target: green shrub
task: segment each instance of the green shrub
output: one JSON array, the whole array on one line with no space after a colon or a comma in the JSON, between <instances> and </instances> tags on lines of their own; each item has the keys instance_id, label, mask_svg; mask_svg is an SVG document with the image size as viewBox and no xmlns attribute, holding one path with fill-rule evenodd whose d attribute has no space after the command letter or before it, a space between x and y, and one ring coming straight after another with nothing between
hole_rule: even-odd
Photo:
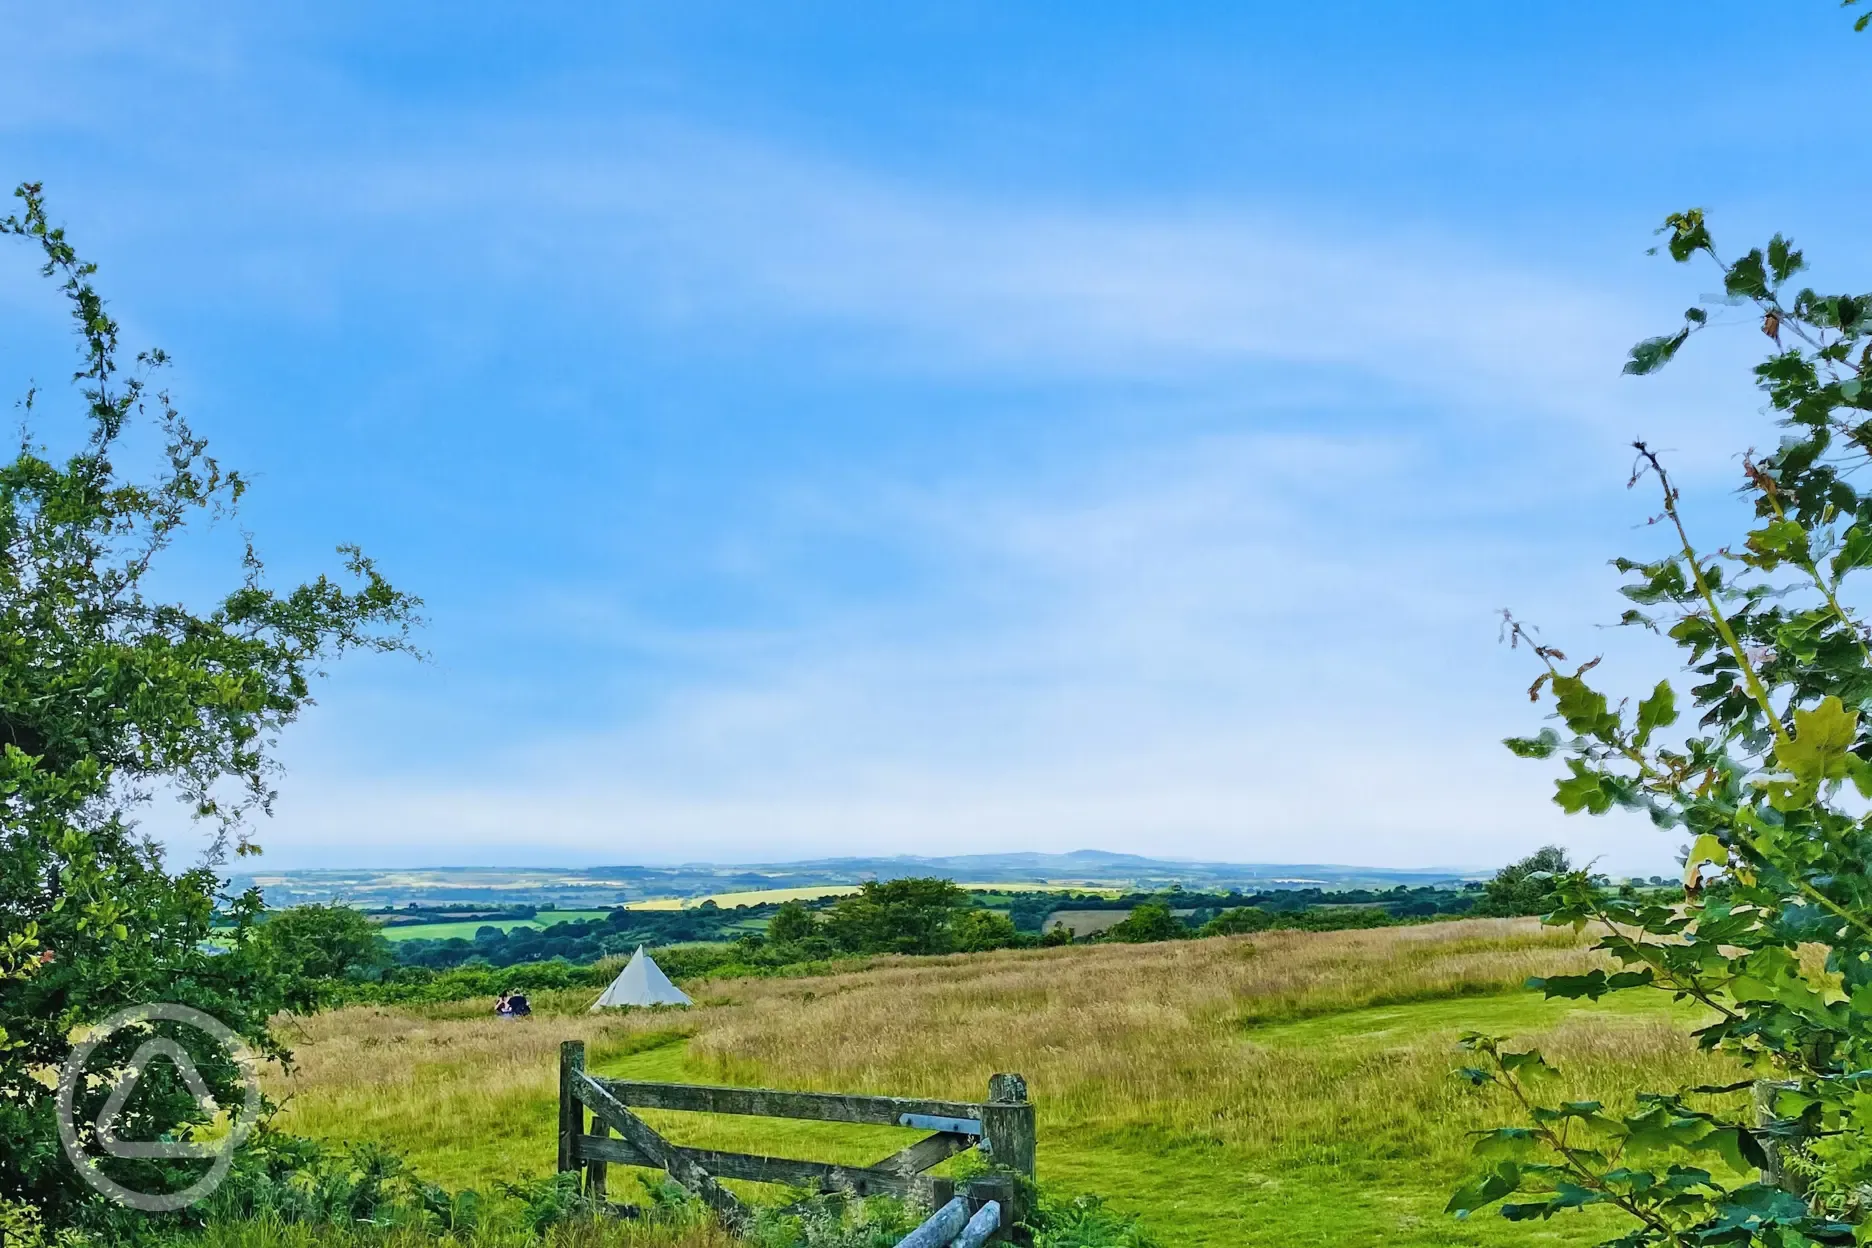
<instances>
[{"instance_id":1,"label":"green shrub","mask_svg":"<svg viewBox=\"0 0 1872 1248\"><path fill-rule=\"evenodd\" d=\"M431 1004L485 997L491 1000L504 990L515 989L525 992L578 988L600 989L617 973L614 965L575 966L562 960L505 967L469 966L439 972L424 968L395 968L378 981L341 981L329 983L321 999L327 1004Z\"/></svg>"},{"instance_id":2,"label":"green shrub","mask_svg":"<svg viewBox=\"0 0 1872 1248\"><path fill-rule=\"evenodd\" d=\"M1867 1242L1872 1230L1872 911L1872 633L1861 610L1872 556L1872 496L1862 472L1872 436L1872 300L1861 294L1821 294L1796 279L1806 261L1782 235L1746 252L1718 252L1700 209L1672 214L1661 231L1674 261L1707 260L1722 278L1722 292L1687 310L1680 327L1633 347L1626 372L1653 373L1705 328L1756 316L1769 350L1753 374L1781 428L1773 450L1740 455L1742 508L1709 500L1725 519L1749 513L1747 528L1726 535L1692 506L1657 450L1636 441L1632 484L1654 491L1646 549L1613 565L1625 576L1622 625L1670 638L1685 675L1639 684L1623 697L1593 659L1570 658L1509 616L1504 636L1534 659L1533 699L1550 698L1556 724L1504 743L1519 757L1551 761L1555 803L1568 814L1639 813L1685 848L1681 894L1617 896L1587 870L1538 881L1556 894L1546 921L1595 932L1610 965L1532 980L1549 998L1594 1000L1620 992L1662 992L1706 1007L1699 1043L1780 1086L1758 1107L1699 1081L1640 1091L1631 1101L1551 1100L1558 1072L1523 1039L1469 1032L1466 1076L1520 1120L1476 1138L1477 1175L1448 1204L1461 1217L1498 1204L1507 1219L1527 1222L1594 1207L1619 1213L1617 1248L1718 1244L1766 1248ZM1768 1183L1775 1149L1802 1182ZM1714 447L1700 446L1686 458L1718 463Z\"/></svg>"},{"instance_id":3,"label":"green shrub","mask_svg":"<svg viewBox=\"0 0 1872 1248\"><path fill-rule=\"evenodd\" d=\"M30 1205L14 1203L0 1198L0 1246L7 1248L88 1248L88 1240L73 1228L62 1228L56 1231L46 1231L37 1209Z\"/></svg>"},{"instance_id":4,"label":"green shrub","mask_svg":"<svg viewBox=\"0 0 1872 1248\"><path fill-rule=\"evenodd\" d=\"M1028 1223L1034 1232L1034 1248L1156 1248L1156 1244L1141 1230L1135 1217L1118 1214L1106 1208L1101 1198L1087 1195L1062 1196L1043 1186L1038 1191L1035 1211Z\"/></svg>"},{"instance_id":5,"label":"green shrub","mask_svg":"<svg viewBox=\"0 0 1872 1248\"><path fill-rule=\"evenodd\" d=\"M279 985L282 1004L288 1009L304 1011L316 1008L337 991L340 981L368 979L381 972L392 960L388 944L379 925L355 908L340 904L305 904L270 913L251 931L250 954Z\"/></svg>"},{"instance_id":6,"label":"green shrub","mask_svg":"<svg viewBox=\"0 0 1872 1248\"><path fill-rule=\"evenodd\" d=\"M1199 936L1208 937L1253 933L1267 930L1275 924L1275 916L1258 907L1235 907L1223 911L1204 925L1199 931Z\"/></svg>"},{"instance_id":7,"label":"green shrub","mask_svg":"<svg viewBox=\"0 0 1872 1248\"><path fill-rule=\"evenodd\" d=\"M964 911L957 916L952 925L952 939L958 952L979 952L1009 947L1022 943L1022 936L1016 930L1011 917L989 910L976 909Z\"/></svg>"},{"instance_id":8,"label":"green shrub","mask_svg":"<svg viewBox=\"0 0 1872 1248\"><path fill-rule=\"evenodd\" d=\"M787 1210L764 1210L758 1213L748 1238L753 1248L892 1248L924 1219L927 1212L888 1198L847 1199L838 1196L806 1198Z\"/></svg>"},{"instance_id":9,"label":"green shrub","mask_svg":"<svg viewBox=\"0 0 1872 1248\"><path fill-rule=\"evenodd\" d=\"M1107 930L1104 934L1105 939L1126 943L1147 943L1185 938L1194 934L1188 925L1174 915L1168 905L1156 901L1134 907L1127 918Z\"/></svg>"},{"instance_id":10,"label":"green shrub","mask_svg":"<svg viewBox=\"0 0 1872 1248\"><path fill-rule=\"evenodd\" d=\"M1319 932L1366 929L1398 925L1409 920L1401 920L1383 909L1360 907L1336 908L1309 910L1278 915L1271 926L1275 929Z\"/></svg>"},{"instance_id":11,"label":"green shrub","mask_svg":"<svg viewBox=\"0 0 1872 1248\"><path fill-rule=\"evenodd\" d=\"M778 943L793 943L813 937L818 928L818 921L805 906L796 901L791 901L782 904L776 911L769 923L766 935L768 940Z\"/></svg>"},{"instance_id":12,"label":"green shrub","mask_svg":"<svg viewBox=\"0 0 1872 1248\"><path fill-rule=\"evenodd\" d=\"M1476 904L1474 914L1491 916L1522 916L1546 914L1558 905L1556 890L1558 878L1573 870L1567 853L1560 847L1549 845L1521 860L1503 868L1484 885L1482 898Z\"/></svg>"},{"instance_id":13,"label":"green shrub","mask_svg":"<svg viewBox=\"0 0 1872 1248\"><path fill-rule=\"evenodd\" d=\"M967 893L950 880L935 878L906 878L883 881L865 881L859 892L842 898L825 913L824 930L838 948L848 953L942 954L956 949L954 925L959 914L967 912L970 902Z\"/></svg>"}]
</instances>

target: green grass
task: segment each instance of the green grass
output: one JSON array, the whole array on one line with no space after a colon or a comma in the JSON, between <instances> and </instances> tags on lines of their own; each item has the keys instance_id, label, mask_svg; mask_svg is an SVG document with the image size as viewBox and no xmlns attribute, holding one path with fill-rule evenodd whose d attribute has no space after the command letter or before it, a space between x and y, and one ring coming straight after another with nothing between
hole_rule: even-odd
<instances>
[{"instance_id":1,"label":"green grass","mask_svg":"<svg viewBox=\"0 0 1872 1248\"><path fill-rule=\"evenodd\" d=\"M1422 1136L1435 1126L1410 1113L1364 1119L1348 1118L1339 1139L1290 1144L1221 1143L1199 1131L1142 1124L1095 1130L1080 1138L1065 1133L1041 1140L1047 1176L1073 1187L1107 1193L1118 1207L1142 1213L1181 1244L1305 1248L1371 1243L1433 1248L1497 1245L1586 1245L1612 1236L1618 1223L1610 1217L1573 1217L1539 1225L1509 1224L1491 1212L1459 1222L1442 1211L1463 1170L1425 1156ZM1443 1047L1455 1059L1456 1038L1467 1029L1513 1034L1554 1030L1576 1021L1656 1017L1694 1026L1695 1012L1674 1006L1660 993L1597 1006L1545 1001L1532 992L1514 993L1364 1009L1244 1030L1246 1042L1325 1060L1325 1068L1351 1079L1410 1053Z\"/></svg>"},{"instance_id":2,"label":"green grass","mask_svg":"<svg viewBox=\"0 0 1872 1248\"><path fill-rule=\"evenodd\" d=\"M1462 1032L1473 1030L1504 1034L1550 1029L1570 1021L1640 1018L1668 1020L1690 1030L1705 1020L1703 1009L1691 1003L1675 1003L1663 992L1626 994L1596 1003L1581 1001L1547 1001L1535 992L1519 991L1478 997L1458 997L1379 1006L1293 1021L1250 1026L1244 1033L1252 1042L1272 1046L1304 1048L1327 1046L1380 1052L1386 1046L1441 1041L1453 1046Z\"/></svg>"},{"instance_id":3,"label":"green grass","mask_svg":"<svg viewBox=\"0 0 1872 1248\"><path fill-rule=\"evenodd\" d=\"M442 940L457 938L472 940L480 927L493 926L506 933L521 928L539 929L566 922L602 918L610 912L603 910L542 911L535 919L486 919L383 927L382 932L386 939L395 942L413 939Z\"/></svg>"},{"instance_id":4,"label":"green grass","mask_svg":"<svg viewBox=\"0 0 1872 1248\"><path fill-rule=\"evenodd\" d=\"M1428 1176L1414 1166L1413 1132L1409 1123L1350 1123L1335 1147L1302 1151L1225 1145L1199 1131L1147 1123L1118 1125L1043 1123L1040 1140L1041 1178L1069 1189L1099 1193L1121 1210L1138 1213L1166 1244L1196 1248L1340 1248L1351 1243L1418 1247L1594 1244L1614 1233L1612 1218L1573 1218L1529 1228L1486 1214L1462 1223L1441 1212L1460 1175L1442 1167ZM1386 1051L1429 1044L1454 1048L1457 1035L1470 1028L1507 1033L1551 1029L1578 1020L1652 1016L1693 1025L1696 1015L1658 994L1597 1006L1545 1001L1531 991L1369 1009L1244 1030L1244 1042L1291 1050L1335 1050L1348 1074L1383 1058ZM859 1164L882 1158L917 1137L915 1132L741 1117L645 1112L655 1126L678 1142L713 1148ZM715 1073L676 1042L596 1063L599 1072L621 1078L708 1083ZM747 1195L764 1190L738 1184Z\"/></svg>"}]
</instances>

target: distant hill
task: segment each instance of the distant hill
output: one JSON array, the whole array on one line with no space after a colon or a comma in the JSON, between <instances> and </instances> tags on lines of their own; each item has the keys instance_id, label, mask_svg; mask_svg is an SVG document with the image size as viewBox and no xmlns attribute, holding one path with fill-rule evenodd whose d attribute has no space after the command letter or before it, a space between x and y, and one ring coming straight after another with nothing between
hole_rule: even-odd
<instances>
[{"instance_id":1,"label":"distant hill","mask_svg":"<svg viewBox=\"0 0 1872 1248\"><path fill-rule=\"evenodd\" d=\"M625 865L562 869L448 867L400 870L316 869L250 873L233 877L236 889L258 884L272 906L335 900L378 905L454 902L524 904L569 909L667 897L694 897L738 891L805 887L911 876L940 876L965 884L1062 885L1147 890L1179 885L1189 889L1356 888L1458 884L1488 873L1444 868L1401 869L1322 864L1240 864L1183 862L1092 849L1057 854L1023 852L932 857L910 856L836 858L775 864L650 866Z\"/></svg>"}]
</instances>

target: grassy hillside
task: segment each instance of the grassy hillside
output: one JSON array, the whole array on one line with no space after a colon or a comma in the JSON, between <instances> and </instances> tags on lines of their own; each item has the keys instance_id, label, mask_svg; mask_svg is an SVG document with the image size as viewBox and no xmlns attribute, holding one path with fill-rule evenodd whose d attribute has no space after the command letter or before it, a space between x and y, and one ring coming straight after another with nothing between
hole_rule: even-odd
<instances>
[{"instance_id":1,"label":"grassy hillside","mask_svg":"<svg viewBox=\"0 0 1872 1248\"><path fill-rule=\"evenodd\" d=\"M1721 1082L1735 1073L1697 1050L1686 1035L1695 1018L1660 995L1611 1007L1547 1003L1518 987L1528 975L1583 967L1591 958L1570 932L1544 930L1529 921L1484 920L1332 934L1284 933L1167 944L1014 951L943 959L888 959L838 978L716 982L698 987L699 1009L685 1013L569 1014L504 1024L471 1002L419 1011L356 1007L295 1022L297 1069L274 1086L290 1098L286 1125L309 1133L393 1144L439 1182L482 1187L551 1169L557 1043L583 1037L598 1071L620 1075L975 1099L997 1069L1026 1073L1039 1103L1041 1177L1108 1195L1117 1206L1143 1214L1164 1242L1182 1245L1459 1245L1591 1243L1604 1225L1577 1218L1518 1229L1489 1216L1457 1224L1439 1210L1466 1163L1467 1133L1508 1113L1454 1080L1456 1034L1470 1026L1538 1037L1583 1092L1609 1100L1670 1082ZM891 1129L662 1115L660 1120L680 1141L854 1162L872 1161L899 1146L904 1134ZM539 1004L576 1010L589 993Z\"/></svg>"}]
</instances>

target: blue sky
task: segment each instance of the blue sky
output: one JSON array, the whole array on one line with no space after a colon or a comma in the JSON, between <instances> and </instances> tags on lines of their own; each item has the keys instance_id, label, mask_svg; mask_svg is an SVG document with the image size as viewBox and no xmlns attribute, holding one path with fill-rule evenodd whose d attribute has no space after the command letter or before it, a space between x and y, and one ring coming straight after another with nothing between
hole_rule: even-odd
<instances>
[{"instance_id":1,"label":"blue sky","mask_svg":"<svg viewBox=\"0 0 1872 1248\"><path fill-rule=\"evenodd\" d=\"M346 662L284 744L280 809L260 836L276 866L786 859L840 853L1101 848L1224 860L1491 865L1554 838L1616 870L1669 871L1677 839L1628 820L1564 820L1548 805L1549 775L1496 744L1535 725L1525 657L1497 646L1495 609L1508 605L1636 690L1670 668L1672 654L1596 628L1619 612L1609 556L1650 550L1646 500L1624 491L1631 436L1672 447L1702 524L1723 533L1737 451L1774 437L1745 378L1760 341L1744 323L1718 328L1664 378L1621 379L1622 353L1713 283L1643 253L1665 212L1701 204L1733 247L1785 229L1838 285L1864 284L1852 237L1868 174L1798 103L1860 84L1871 47L1830 3L1125 5L326 4L292 17L235 5L0 4L0 175L45 182L56 213L94 258L130 341L168 348L182 408L257 485L243 515L281 579L332 566L331 546L356 540L428 605L430 662ZM58 305L20 252L0 256L0 380L16 392L70 368ZM232 574L226 532L187 552L176 592L198 594ZM148 825L180 847L197 834L160 809Z\"/></svg>"}]
</instances>

